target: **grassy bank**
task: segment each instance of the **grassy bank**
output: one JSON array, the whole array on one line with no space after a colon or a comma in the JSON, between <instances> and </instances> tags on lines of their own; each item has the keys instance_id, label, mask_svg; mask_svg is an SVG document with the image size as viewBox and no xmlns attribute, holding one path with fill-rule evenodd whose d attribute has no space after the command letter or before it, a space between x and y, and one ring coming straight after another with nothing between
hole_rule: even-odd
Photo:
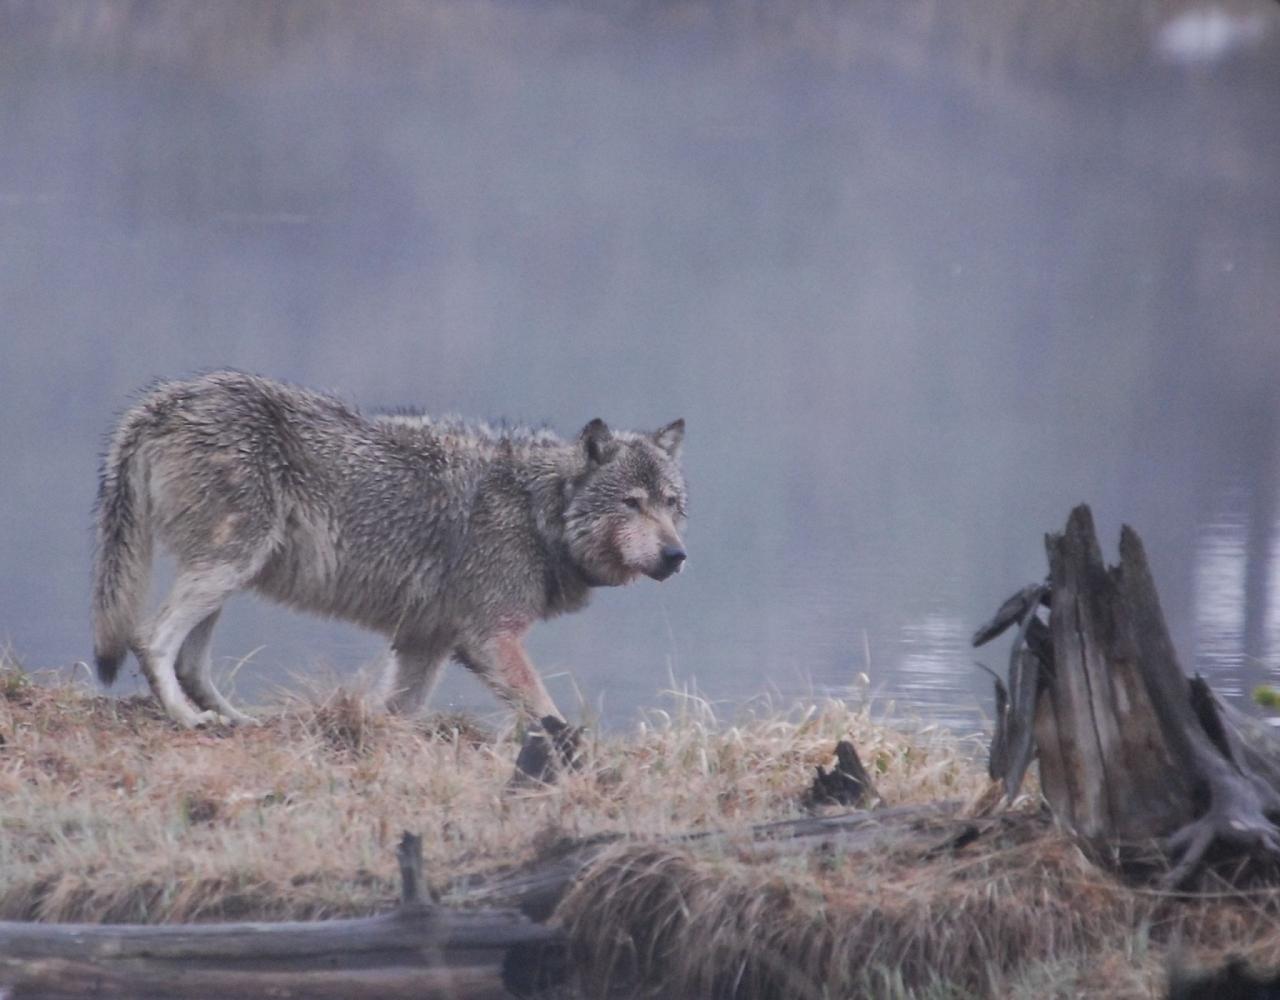
<instances>
[{"instance_id":1,"label":"grassy bank","mask_svg":"<svg viewBox=\"0 0 1280 1000\"><path fill-rule=\"evenodd\" d=\"M9 663L0 677L0 919L164 922L242 918L310 918L371 913L392 906L399 890L393 847L401 829L422 833L428 876L447 902L461 877L528 860L560 840L616 831L631 835L596 864L561 908L579 951L597 971L624 964L638 949L658 955L667 995L702 995L735 981L795 996L977 996L1151 996L1170 961L1214 960L1231 950L1264 962L1280 962L1280 905L1271 893L1188 901L1123 887L1086 861L1071 843L1044 825L1015 824L964 850L925 859L910 845L887 845L873 856L788 856L654 844L652 838L682 831L734 828L801 815L799 795L839 738L852 736L886 800L896 804L954 798L976 803L987 785L976 746L938 733L902 734L838 703L718 721L705 703L686 697L624 732L589 737L582 771L549 788L512 790L514 734L486 731L468 719L440 716L413 723L368 713L357 696L339 691L269 711L260 727L226 731L179 732L146 699L105 699L81 684L40 682Z\"/></svg>"},{"instance_id":2,"label":"grassy bank","mask_svg":"<svg viewBox=\"0 0 1280 1000\"><path fill-rule=\"evenodd\" d=\"M490 731L463 717L435 716L414 723L370 712L356 695L339 689L262 714L263 725L237 730L181 731L167 721L151 699L101 697L84 684L41 683L10 664L0 670L0 798L0 918L151 922L240 917L305 918L366 913L388 904L399 891L393 844L403 828L423 834L427 870L443 890L451 877L529 858L552 840L618 831L639 837L752 823L799 814L798 795L839 737L850 734L880 777L885 798L904 801L970 794L980 787L976 770L952 740L910 742L835 703L783 717L762 715L721 724L703 701L685 697L625 733L589 736L583 770L551 788L514 792L508 787L518 746L515 733Z\"/></svg>"}]
</instances>

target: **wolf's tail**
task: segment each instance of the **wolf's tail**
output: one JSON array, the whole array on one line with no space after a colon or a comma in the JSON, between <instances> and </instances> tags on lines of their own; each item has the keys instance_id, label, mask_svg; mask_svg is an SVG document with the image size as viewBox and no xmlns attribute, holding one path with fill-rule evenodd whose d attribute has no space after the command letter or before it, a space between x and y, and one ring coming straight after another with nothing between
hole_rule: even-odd
<instances>
[{"instance_id":1,"label":"wolf's tail","mask_svg":"<svg viewBox=\"0 0 1280 1000\"><path fill-rule=\"evenodd\" d=\"M93 576L92 601L95 656L98 677L105 685L113 682L132 643L148 590L152 550L145 454L141 452L148 430L148 419L141 407L127 413L113 437L102 467L96 506L96 553Z\"/></svg>"}]
</instances>

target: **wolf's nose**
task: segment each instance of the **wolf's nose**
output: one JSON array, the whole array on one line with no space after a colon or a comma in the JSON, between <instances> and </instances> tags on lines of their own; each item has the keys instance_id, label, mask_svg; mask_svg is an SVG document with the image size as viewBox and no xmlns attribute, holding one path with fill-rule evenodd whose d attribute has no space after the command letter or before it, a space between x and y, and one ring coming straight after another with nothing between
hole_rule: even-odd
<instances>
[{"instance_id":1,"label":"wolf's nose","mask_svg":"<svg viewBox=\"0 0 1280 1000\"><path fill-rule=\"evenodd\" d=\"M661 556L663 563L663 567L668 573L678 571L686 559L688 555L680 546L668 545L663 548L661 552Z\"/></svg>"}]
</instances>

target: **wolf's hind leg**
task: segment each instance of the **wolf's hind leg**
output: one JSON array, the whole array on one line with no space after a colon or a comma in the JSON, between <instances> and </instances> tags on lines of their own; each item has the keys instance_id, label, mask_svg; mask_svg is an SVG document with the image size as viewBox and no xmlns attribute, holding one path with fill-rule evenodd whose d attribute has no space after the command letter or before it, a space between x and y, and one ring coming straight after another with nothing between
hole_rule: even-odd
<instances>
[{"instance_id":1,"label":"wolf's hind leg","mask_svg":"<svg viewBox=\"0 0 1280 1000\"><path fill-rule=\"evenodd\" d=\"M530 719L538 722L549 715L561 720L564 718L547 692L537 671L525 652L519 635L507 633L495 636L483 642L467 646L460 655L463 663L483 680L500 698L524 713Z\"/></svg>"},{"instance_id":2,"label":"wolf's hind leg","mask_svg":"<svg viewBox=\"0 0 1280 1000\"><path fill-rule=\"evenodd\" d=\"M390 649L386 671L382 683L382 694L385 707L394 714L414 715L424 707L436 685L446 661L447 651L433 647L397 646Z\"/></svg>"},{"instance_id":3,"label":"wolf's hind leg","mask_svg":"<svg viewBox=\"0 0 1280 1000\"><path fill-rule=\"evenodd\" d=\"M218 712L211 709L198 711L180 685L175 667L180 651L191 632L219 610L226 599L250 579L258 566L240 568L224 564L205 568L181 567L172 589L156 615L143 641L135 649L153 691L171 718L188 728L219 721Z\"/></svg>"},{"instance_id":4,"label":"wolf's hind leg","mask_svg":"<svg viewBox=\"0 0 1280 1000\"><path fill-rule=\"evenodd\" d=\"M217 610L208 615L191 630L182 645L177 658L175 668L178 681L185 694L201 709L215 712L236 724L253 724L256 720L235 708L216 687L212 679L211 635L221 612Z\"/></svg>"}]
</instances>

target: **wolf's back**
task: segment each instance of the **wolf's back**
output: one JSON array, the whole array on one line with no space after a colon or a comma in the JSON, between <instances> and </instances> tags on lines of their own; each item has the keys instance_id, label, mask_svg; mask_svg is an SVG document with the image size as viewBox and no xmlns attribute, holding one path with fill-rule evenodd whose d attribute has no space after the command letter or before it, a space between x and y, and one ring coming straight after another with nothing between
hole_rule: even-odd
<instances>
[{"instance_id":1,"label":"wolf's back","mask_svg":"<svg viewBox=\"0 0 1280 1000\"><path fill-rule=\"evenodd\" d=\"M113 682L133 640L148 589L151 554L148 493L142 448L152 420L143 402L126 413L111 440L101 471L96 508L96 548L92 594L95 657L98 677L104 684Z\"/></svg>"}]
</instances>

